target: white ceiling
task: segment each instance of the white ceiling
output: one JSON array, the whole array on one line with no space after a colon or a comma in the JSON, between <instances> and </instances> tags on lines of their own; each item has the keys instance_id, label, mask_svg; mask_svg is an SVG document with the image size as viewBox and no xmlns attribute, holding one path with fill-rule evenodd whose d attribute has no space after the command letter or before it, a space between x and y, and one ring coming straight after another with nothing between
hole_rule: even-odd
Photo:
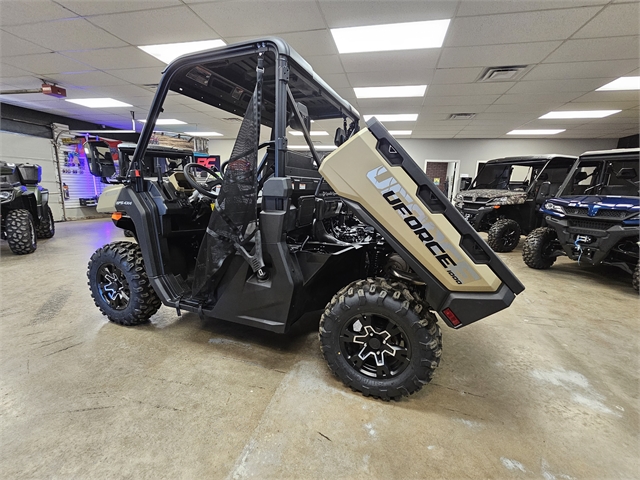
<instances>
[{"instance_id":1,"label":"white ceiling","mask_svg":"<svg viewBox=\"0 0 640 480\"><path fill-rule=\"evenodd\" d=\"M139 118L145 118L154 90L144 85L158 83L164 64L134 46L221 38L229 43L266 35L280 35L302 54L322 77L363 114L419 113L418 121L388 124L389 129L413 129L412 138L502 138L511 129L567 128L553 138L616 138L639 133L639 91L595 92L597 88L621 76L639 75L640 16L638 0L354 0L129 0L1 0L0 5L0 89L38 89L42 79L65 86L69 98L110 97L132 104L133 108L91 109L40 94L0 96L0 101L120 128L130 128L129 109ZM452 18L443 48L395 52L338 54L329 28L439 19ZM172 95L164 114L191 123L182 130L218 130L230 135L236 127L202 112L191 100ZM418 84L429 84L424 98L356 100L352 87ZM514 82L475 83L486 66L529 65L525 76ZM607 118L591 120L538 120L541 115L552 110L578 110L621 109L620 113ZM477 113L473 120L448 120L450 113Z\"/></svg>"}]
</instances>

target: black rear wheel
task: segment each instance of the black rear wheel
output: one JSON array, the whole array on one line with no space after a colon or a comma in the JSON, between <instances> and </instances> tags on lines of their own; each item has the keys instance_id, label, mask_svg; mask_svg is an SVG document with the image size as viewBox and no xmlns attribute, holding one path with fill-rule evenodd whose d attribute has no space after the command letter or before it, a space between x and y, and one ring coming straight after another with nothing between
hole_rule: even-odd
<instances>
[{"instance_id":1,"label":"black rear wheel","mask_svg":"<svg viewBox=\"0 0 640 480\"><path fill-rule=\"evenodd\" d=\"M5 227L7 240L11 251L15 254L20 255L33 253L37 248L37 236L33 218L30 212L25 209L16 209L8 212L5 221Z\"/></svg>"},{"instance_id":2,"label":"black rear wheel","mask_svg":"<svg viewBox=\"0 0 640 480\"><path fill-rule=\"evenodd\" d=\"M523 259L526 265L535 269L547 269L551 267L556 260L556 256L553 255L557 241L557 235L554 229L549 227L541 227L532 231L526 238L523 247Z\"/></svg>"},{"instance_id":3,"label":"black rear wheel","mask_svg":"<svg viewBox=\"0 0 640 480\"><path fill-rule=\"evenodd\" d=\"M521 229L519 224L515 220L509 219L499 219L489 229L487 242L492 249L496 252L509 252L515 249L519 242L521 234Z\"/></svg>"},{"instance_id":4,"label":"black rear wheel","mask_svg":"<svg viewBox=\"0 0 640 480\"><path fill-rule=\"evenodd\" d=\"M38 238L52 238L55 234L55 228L53 216L52 212L48 204L44 209L43 216L36 230Z\"/></svg>"},{"instance_id":5,"label":"black rear wheel","mask_svg":"<svg viewBox=\"0 0 640 480\"><path fill-rule=\"evenodd\" d=\"M429 311L421 300L402 283L398 282L389 283L382 278L356 281L338 292L327 306L320 322L320 339L322 352L332 372L348 386L361 393L386 400L395 399L414 393L431 380L434 371L440 361L442 345L441 334L434 315Z\"/></svg>"},{"instance_id":6,"label":"black rear wheel","mask_svg":"<svg viewBox=\"0 0 640 480\"><path fill-rule=\"evenodd\" d=\"M161 305L159 298L151 286L145 271L140 247L136 244L128 242L115 242L98 249L92 256L88 266L88 276L91 293L96 305L109 320L120 325L131 326L147 322L152 315L156 313Z\"/></svg>"}]
</instances>

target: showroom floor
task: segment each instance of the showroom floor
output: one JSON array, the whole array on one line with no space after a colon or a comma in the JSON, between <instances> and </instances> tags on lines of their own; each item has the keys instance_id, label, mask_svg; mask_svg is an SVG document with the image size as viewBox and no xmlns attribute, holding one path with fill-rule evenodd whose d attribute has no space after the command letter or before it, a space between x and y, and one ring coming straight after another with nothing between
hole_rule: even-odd
<instances>
[{"instance_id":1,"label":"showroom floor","mask_svg":"<svg viewBox=\"0 0 640 480\"><path fill-rule=\"evenodd\" d=\"M4 478L379 478L521 478L568 479L637 478L639 473L638 297L632 289L629 276L611 268L588 269L562 258L550 271L533 271L522 264L521 249L501 256L528 288L507 310L458 332L444 327L444 359L431 384L408 399L388 404L353 393L331 376L319 352L315 326L311 321L285 337L213 320L202 323L194 313L178 318L173 310L164 307L146 327L126 328L108 323L93 304L86 283L85 266L93 250L112 239L125 239L108 219L58 224L55 238L41 241L35 254L13 256L5 242L1 242L0 469Z\"/></svg>"}]
</instances>

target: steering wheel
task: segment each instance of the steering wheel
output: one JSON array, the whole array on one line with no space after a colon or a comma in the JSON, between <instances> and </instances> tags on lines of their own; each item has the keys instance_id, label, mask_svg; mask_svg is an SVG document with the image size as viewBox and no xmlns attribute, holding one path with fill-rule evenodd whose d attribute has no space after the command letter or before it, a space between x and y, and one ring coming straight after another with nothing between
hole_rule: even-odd
<instances>
[{"instance_id":1,"label":"steering wheel","mask_svg":"<svg viewBox=\"0 0 640 480\"><path fill-rule=\"evenodd\" d=\"M222 181L219 177L218 173L198 163L190 163L184 166L183 172L188 183L197 191L203 195L214 200L217 199L217 195L213 191L217 186L222 185ZM215 181L209 181L204 185L197 181L192 172L193 169L203 171L215 178ZM208 187L208 189L204 187Z\"/></svg>"}]
</instances>

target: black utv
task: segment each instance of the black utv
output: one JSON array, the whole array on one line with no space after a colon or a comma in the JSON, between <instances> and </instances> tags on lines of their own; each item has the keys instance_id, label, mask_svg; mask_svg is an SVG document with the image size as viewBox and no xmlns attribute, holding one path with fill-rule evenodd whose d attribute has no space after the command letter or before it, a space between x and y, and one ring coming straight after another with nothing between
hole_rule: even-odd
<instances>
[{"instance_id":1,"label":"black utv","mask_svg":"<svg viewBox=\"0 0 640 480\"><path fill-rule=\"evenodd\" d=\"M326 84L288 44L273 37L182 56L165 69L125 180L105 190L98 201L98 211L111 213L116 225L134 229L138 243L114 242L96 250L89 263L88 278L95 304L114 323L133 326L148 321L162 304L201 316L284 333L307 313L321 312L319 335L322 352L332 371L354 391L388 400L411 394L429 382L441 359L442 343L438 317L452 328L461 328L507 307L524 287L462 217L386 129L374 119L361 126L359 113ZM219 118L241 117L233 150L220 175L197 163L170 162L158 155L149 165L149 142L165 101L187 103L211 118L209 128L230 128ZM314 129L335 130L335 151L322 159L310 134L313 119ZM291 148L297 137L305 142ZM126 217L133 225L120 225Z\"/></svg>"},{"instance_id":2,"label":"black utv","mask_svg":"<svg viewBox=\"0 0 640 480\"><path fill-rule=\"evenodd\" d=\"M510 252L518 245L521 235L526 234L541 226L543 221L540 208L544 201L555 195L571 168L577 157L561 155L537 155L531 156L509 157L487 161L469 188L457 195L454 200L456 206L461 213L477 231L489 232L487 242L495 252Z\"/></svg>"},{"instance_id":3,"label":"black utv","mask_svg":"<svg viewBox=\"0 0 640 480\"><path fill-rule=\"evenodd\" d=\"M12 252L19 255L33 253L37 247L37 238L52 238L56 232L52 213L48 203L49 191L38 184L41 182L41 169L40 165L24 164L16 164L0 161L0 206L1 210L0 225L0 236L7 241Z\"/></svg>"}]
</instances>

